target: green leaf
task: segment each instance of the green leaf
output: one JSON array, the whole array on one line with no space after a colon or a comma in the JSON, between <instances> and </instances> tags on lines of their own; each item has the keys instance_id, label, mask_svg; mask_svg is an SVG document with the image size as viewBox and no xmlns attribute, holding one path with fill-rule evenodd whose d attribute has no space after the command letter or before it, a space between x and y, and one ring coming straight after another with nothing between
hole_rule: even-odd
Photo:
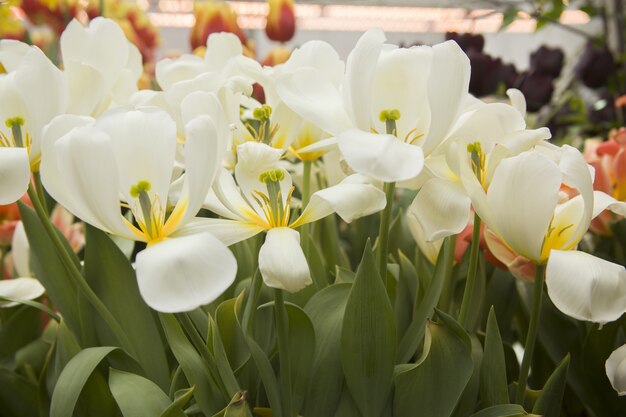
<instances>
[{"instance_id":1,"label":"green leaf","mask_svg":"<svg viewBox=\"0 0 626 417\"><path fill-rule=\"evenodd\" d=\"M151 311L141 297L137 284L135 272L127 258L109 237L103 232L87 224L86 229L86 240L84 273L88 282L98 296L105 304L120 324L130 340L131 346L123 346L140 364L148 377L163 389L167 389L169 385L169 371L164 348L158 328ZM114 345L116 340L105 323L100 318L96 316L96 326L102 339L101 344Z\"/></svg>"},{"instance_id":2,"label":"green leaf","mask_svg":"<svg viewBox=\"0 0 626 417\"><path fill-rule=\"evenodd\" d=\"M189 387L191 388L184 389L176 393L177 395L175 400L161 413L160 417L182 417L186 414L183 413L183 408L190 400L193 396L195 386Z\"/></svg>"},{"instance_id":3,"label":"green leaf","mask_svg":"<svg viewBox=\"0 0 626 417\"><path fill-rule=\"evenodd\" d=\"M530 416L523 408L523 407L517 404L501 404L486 408L472 415L471 417L511 417L526 416Z\"/></svg>"},{"instance_id":4,"label":"green leaf","mask_svg":"<svg viewBox=\"0 0 626 417\"><path fill-rule=\"evenodd\" d=\"M439 254L431 282L415 312L413 321L400 341L398 348L398 363L407 363L415 353L420 343L424 338L425 322L432 314L441 294L445 278L449 274L452 267L453 266L455 243L453 238L448 237L445 240L442 248Z\"/></svg>"},{"instance_id":5,"label":"green leaf","mask_svg":"<svg viewBox=\"0 0 626 417\"><path fill-rule=\"evenodd\" d=\"M419 285L416 271L410 260L400 251L398 256L400 269L399 278L395 294L394 310L396 326L398 335L403 335L411 323L417 299Z\"/></svg>"},{"instance_id":6,"label":"green leaf","mask_svg":"<svg viewBox=\"0 0 626 417\"><path fill-rule=\"evenodd\" d=\"M38 337L41 320L37 310L24 306L17 306L10 310L10 317L1 319L0 332L0 358L7 357L12 357L16 351ZM7 313L7 310L2 311Z\"/></svg>"},{"instance_id":7,"label":"green leaf","mask_svg":"<svg viewBox=\"0 0 626 417\"><path fill-rule=\"evenodd\" d=\"M533 408L533 413L541 415L545 417L559 417L561 414L561 404L567 381L567 373L570 361L570 357L568 354L554 371L544 386Z\"/></svg>"},{"instance_id":8,"label":"green leaf","mask_svg":"<svg viewBox=\"0 0 626 417\"><path fill-rule=\"evenodd\" d=\"M511 8L507 8L503 14L503 19L500 28L497 30L502 31L505 29L517 19L518 10L513 7L509 7Z\"/></svg>"},{"instance_id":9,"label":"green leaf","mask_svg":"<svg viewBox=\"0 0 626 417\"><path fill-rule=\"evenodd\" d=\"M341 336L341 360L348 389L364 417L380 417L386 405L392 388L396 349L396 335L392 309L385 287L379 274L371 250L371 244L368 242L346 305Z\"/></svg>"},{"instance_id":10,"label":"green leaf","mask_svg":"<svg viewBox=\"0 0 626 417\"><path fill-rule=\"evenodd\" d=\"M114 397L124 417L153 417L158 415L172 403L169 397L153 382L143 377L130 373L111 368L109 370L109 386ZM181 411L176 417L184 417Z\"/></svg>"},{"instance_id":11,"label":"green leaf","mask_svg":"<svg viewBox=\"0 0 626 417\"><path fill-rule=\"evenodd\" d=\"M470 336L472 351L473 371L469 381L453 413L453 417L465 417L471 414L476 408L480 386L481 370L483 359L484 359L483 348L476 335Z\"/></svg>"},{"instance_id":12,"label":"green leaf","mask_svg":"<svg viewBox=\"0 0 626 417\"><path fill-rule=\"evenodd\" d=\"M246 391L242 391L234 394L234 395L227 407L218 413L212 417L251 417L250 409L247 404L246 397Z\"/></svg>"},{"instance_id":13,"label":"green leaf","mask_svg":"<svg viewBox=\"0 0 626 417\"><path fill-rule=\"evenodd\" d=\"M315 353L315 332L311 321L306 312L296 305L285 304L289 322L288 330L291 373L292 397L293 407L296 415L298 415L305 400L312 371L313 362L311 360Z\"/></svg>"},{"instance_id":14,"label":"green leaf","mask_svg":"<svg viewBox=\"0 0 626 417\"><path fill-rule=\"evenodd\" d=\"M315 354L312 361L313 365L313 371L310 381L308 394L305 403L304 416L333 416L340 401L344 378L341 366L340 339L345 308L352 284L344 283L333 285L322 290L313 296L305 306L305 310L310 318L314 328L316 341Z\"/></svg>"},{"instance_id":15,"label":"green leaf","mask_svg":"<svg viewBox=\"0 0 626 417\"><path fill-rule=\"evenodd\" d=\"M0 366L0 395L0 409L3 414L6 413L7 417L15 417L38 416L37 403L37 388L35 383L20 375L2 366Z\"/></svg>"},{"instance_id":16,"label":"green leaf","mask_svg":"<svg viewBox=\"0 0 626 417\"><path fill-rule=\"evenodd\" d=\"M175 317L171 314L161 314L159 316L167 340L174 356L181 367L189 383L196 386L194 396L202 411L207 415L213 415L222 408L225 402L221 394L221 390L217 387L210 374L202 358L188 340Z\"/></svg>"},{"instance_id":17,"label":"green leaf","mask_svg":"<svg viewBox=\"0 0 626 417\"><path fill-rule=\"evenodd\" d=\"M426 327L423 355L418 363L398 373L395 378L394 415L398 417L415 415L415 410L420 410L420 415L431 417L449 417L452 413L468 382L473 372L473 364L471 354L471 344L468 335L458 323L448 316L439 311L440 323L429 321Z\"/></svg>"},{"instance_id":18,"label":"green leaf","mask_svg":"<svg viewBox=\"0 0 626 417\"><path fill-rule=\"evenodd\" d=\"M481 371L480 383L481 403L484 407L501 404L505 404L509 403L508 388L506 373L506 367L503 346L495 314L494 308L492 307L488 317L486 333L484 345L484 358Z\"/></svg>"},{"instance_id":19,"label":"green leaf","mask_svg":"<svg viewBox=\"0 0 626 417\"><path fill-rule=\"evenodd\" d=\"M81 351L69 361L61 373L55 387L51 400L50 417L64 417L71 416L73 413L80 395L89 378L103 359L113 352L120 349L116 347L95 347L85 349ZM101 405L96 399L92 397L93 402L92 406ZM96 386L95 389L100 391L102 387ZM108 414L103 411L102 415Z\"/></svg>"},{"instance_id":20,"label":"green leaf","mask_svg":"<svg viewBox=\"0 0 626 417\"><path fill-rule=\"evenodd\" d=\"M336 266L336 271L335 276L336 274L335 284L350 283L350 284L354 282L356 274L352 271L346 268L338 266Z\"/></svg>"},{"instance_id":21,"label":"green leaf","mask_svg":"<svg viewBox=\"0 0 626 417\"><path fill-rule=\"evenodd\" d=\"M31 266L34 274L46 289L47 295L66 321L67 325L80 341L84 341L88 336L81 333L80 321L82 316L86 321L91 321L93 315L90 307L85 303L76 303L79 298L77 287L71 279L60 257L58 256L54 245L33 209L23 204L19 204L21 218L30 244L31 252ZM80 268L78 260L70 249L75 265ZM69 247L64 237L58 233L64 243Z\"/></svg>"},{"instance_id":22,"label":"green leaf","mask_svg":"<svg viewBox=\"0 0 626 417\"><path fill-rule=\"evenodd\" d=\"M244 336L237 323L235 308L236 299L231 299L223 302L217 307L215 314L215 319L221 340L223 343L225 351L232 369L237 370L250 360L250 352L248 351Z\"/></svg>"},{"instance_id":23,"label":"green leaf","mask_svg":"<svg viewBox=\"0 0 626 417\"><path fill-rule=\"evenodd\" d=\"M216 323L211 316L208 316L209 320L209 345L211 346L213 354L215 358L215 365L219 374L222 383L229 394L234 394L240 390L239 385L229 362L224 346L220 337L220 333Z\"/></svg>"}]
</instances>

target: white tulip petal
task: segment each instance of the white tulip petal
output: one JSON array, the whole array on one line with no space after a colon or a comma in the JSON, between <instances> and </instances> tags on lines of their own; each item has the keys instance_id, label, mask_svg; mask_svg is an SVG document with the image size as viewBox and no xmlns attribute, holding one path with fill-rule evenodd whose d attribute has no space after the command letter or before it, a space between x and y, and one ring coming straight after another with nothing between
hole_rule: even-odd
<instances>
[{"instance_id":1,"label":"white tulip petal","mask_svg":"<svg viewBox=\"0 0 626 417\"><path fill-rule=\"evenodd\" d=\"M521 116L525 118L527 109L525 97L521 91L514 88L510 88L506 90L507 97L508 96L512 106L521 114Z\"/></svg>"},{"instance_id":2,"label":"white tulip petal","mask_svg":"<svg viewBox=\"0 0 626 417\"><path fill-rule=\"evenodd\" d=\"M470 63L466 55L455 42L449 41L433 46L433 53L432 64L428 86L428 99L430 103L431 124L423 146L426 155L430 154L449 132L461 109L464 97L468 96L470 72Z\"/></svg>"},{"instance_id":3,"label":"white tulip petal","mask_svg":"<svg viewBox=\"0 0 626 417\"><path fill-rule=\"evenodd\" d=\"M45 188L51 190L65 187L66 191L60 195L68 200L56 200L82 220L108 232L114 233L129 238L135 238L124 223L120 212L117 163L110 145L110 138L101 131L91 126L85 126L73 130L55 142L52 151L47 157L56 157L56 166L58 170L58 177L42 177ZM52 180L61 180L60 184L53 183Z\"/></svg>"},{"instance_id":4,"label":"white tulip petal","mask_svg":"<svg viewBox=\"0 0 626 417\"><path fill-rule=\"evenodd\" d=\"M155 310L168 313L189 311L211 302L221 295L234 281L237 269L236 259L228 248L209 233L202 233L170 239L150 246L138 254L136 258L137 279L140 292L147 304Z\"/></svg>"},{"instance_id":5,"label":"white tulip petal","mask_svg":"<svg viewBox=\"0 0 626 417\"><path fill-rule=\"evenodd\" d=\"M450 138L459 139L466 143L471 143L479 141L486 152L490 151L493 145L502 142L502 139L511 133L525 129L525 122L517 110L508 104L500 103L492 103L483 105L472 111L468 112L462 114L452 130L450 134Z\"/></svg>"},{"instance_id":6,"label":"white tulip petal","mask_svg":"<svg viewBox=\"0 0 626 417\"><path fill-rule=\"evenodd\" d=\"M22 277L31 277L34 275L30 268L30 247L23 223L19 221L16 226L11 243L11 255L12 253L14 267L18 275Z\"/></svg>"},{"instance_id":7,"label":"white tulip petal","mask_svg":"<svg viewBox=\"0 0 626 417\"><path fill-rule=\"evenodd\" d=\"M348 113L356 123L355 127L368 132L370 128L370 110L372 102L372 95L373 81L377 62L384 43L386 39L384 33L381 29L370 29L360 37L355 47L351 52L348 57L346 65L346 83L343 85L344 101L348 107ZM332 134L336 134L336 132L328 132Z\"/></svg>"},{"instance_id":8,"label":"white tulip petal","mask_svg":"<svg viewBox=\"0 0 626 417\"><path fill-rule=\"evenodd\" d=\"M73 114L88 115L96 115L98 106L103 99L107 91L104 86L104 79L102 73L92 66L78 62L70 62L65 67L65 73L69 81L69 95L68 112Z\"/></svg>"},{"instance_id":9,"label":"white tulip petal","mask_svg":"<svg viewBox=\"0 0 626 417\"><path fill-rule=\"evenodd\" d=\"M283 227L279 228L272 228L267 233L265 241L259 252L259 268L264 281L267 286L273 288L282 289L294 293L304 288L312 283L309 268L305 257L300 246L300 233L292 229Z\"/></svg>"},{"instance_id":10,"label":"white tulip petal","mask_svg":"<svg viewBox=\"0 0 626 417\"><path fill-rule=\"evenodd\" d=\"M345 159L352 169L361 174L367 175L384 182L394 182L412 179L420 173L424 164L423 152L421 148L406 143L391 135L382 135L351 129L341 134L337 137L339 148Z\"/></svg>"},{"instance_id":11,"label":"white tulip petal","mask_svg":"<svg viewBox=\"0 0 626 417\"><path fill-rule=\"evenodd\" d=\"M226 62L234 58L242 56L243 51L241 42L235 34L227 32L212 33L207 39L207 48L204 60L209 71L218 71L222 70Z\"/></svg>"},{"instance_id":12,"label":"white tulip petal","mask_svg":"<svg viewBox=\"0 0 626 417\"><path fill-rule=\"evenodd\" d=\"M408 210L420 223L426 241L435 241L451 235L460 233L468 224L471 216L470 206L471 202L460 183L456 183L443 179L435 178L426 182L422 187Z\"/></svg>"},{"instance_id":13,"label":"white tulip petal","mask_svg":"<svg viewBox=\"0 0 626 417\"><path fill-rule=\"evenodd\" d=\"M385 208L386 204L386 198L384 192L370 184L361 184L348 182L335 185L316 192L312 194L309 203L304 210L302 214L292 225L293 228L303 224L313 222L336 212L345 222L349 223L355 219L375 213Z\"/></svg>"},{"instance_id":14,"label":"white tulip petal","mask_svg":"<svg viewBox=\"0 0 626 417\"><path fill-rule=\"evenodd\" d=\"M175 233L176 236L182 236L204 232L209 232L215 237L227 246L243 241L262 232L263 228L255 224L247 222L227 219L203 218L196 218L189 222Z\"/></svg>"},{"instance_id":15,"label":"white tulip petal","mask_svg":"<svg viewBox=\"0 0 626 417\"><path fill-rule=\"evenodd\" d=\"M163 206L166 205L174 163L176 147L176 125L169 115L161 109L151 108L130 111L120 108L107 113L99 118L96 123L97 127L108 134L110 138L110 147L113 151L118 165L119 181L118 189L131 202L130 189L140 181L148 181L152 185L148 195L156 195Z\"/></svg>"},{"instance_id":16,"label":"white tulip petal","mask_svg":"<svg viewBox=\"0 0 626 417\"><path fill-rule=\"evenodd\" d=\"M4 205L13 203L22 197L27 191L30 179L30 166L28 154L26 148L6 148L0 147L0 205Z\"/></svg>"},{"instance_id":17,"label":"white tulip petal","mask_svg":"<svg viewBox=\"0 0 626 417\"><path fill-rule=\"evenodd\" d=\"M626 218L626 202L619 201L607 194L601 191L594 191L594 199L592 219L596 217L603 211L608 209L614 213Z\"/></svg>"},{"instance_id":18,"label":"white tulip petal","mask_svg":"<svg viewBox=\"0 0 626 417\"><path fill-rule=\"evenodd\" d=\"M155 72L155 76L158 83L162 90L167 91L177 82L184 80L192 79L199 75L206 70L204 60L194 55L186 54L176 59L171 59L167 58L159 61L156 65Z\"/></svg>"},{"instance_id":19,"label":"white tulip petal","mask_svg":"<svg viewBox=\"0 0 626 417\"><path fill-rule=\"evenodd\" d=\"M487 194L487 199L491 216L490 228L504 240L516 253L534 261L540 261L543 242L554 213L558 197L558 193L561 183L561 174L558 167L545 157L534 152L526 152L515 157L504 159L497 168Z\"/></svg>"},{"instance_id":20,"label":"white tulip petal","mask_svg":"<svg viewBox=\"0 0 626 417\"><path fill-rule=\"evenodd\" d=\"M626 395L626 343L611 353L605 364L605 368L607 376L614 390L621 396Z\"/></svg>"},{"instance_id":21,"label":"white tulip petal","mask_svg":"<svg viewBox=\"0 0 626 417\"><path fill-rule=\"evenodd\" d=\"M224 151L218 150L218 141L216 129L212 119L207 116L198 116L186 125L187 139L184 146L185 164L186 166L184 191L186 194L183 198L187 199L189 205L185 214L186 219L195 216L201 207L218 172Z\"/></svg>"},{"instance_id":22,"label":"white tulip petal","mask_svg":"<svg viewBox=\"0 0 626 417\"><path fill-rule=\"evenodd\" d=\"M11 73L17 69L25 55L31 50L31 46L23 42L10 39L0 40L0 63L5 69L7 73Z\"/></svg>"},{"instance_id":23,"label":"white tulip petal","mask_svg":"<svg viewBox=\"0 0 626 417\"><path fill-rule=\"evenodd\" d=\"M21 277L12 279L0 280L0 297L5 297L22 300L33 300L41 296L45 291L45 289L37 279L26 277ZM17 302L0 301L0 308L4 308L13 307L21 304Z\"/></svg>"},{"instance_id":24,"label":"white tulip petal","mask_svg":"<svg viewBox=\"0 0 626 417\"><path fill-rule=\"evenodd\" d=\"M437 259L443 243L443 239L432 241L427 241L422 227L416 216L414 211L407 211L407 225L412 236L418 246L421 253L434 265Z\"/></svg>"},{"instance_id":25,"label":"white tulip petal","mask_svg":"<svg viewBox=\"0 0 626 417\"><path fill-rule=\"evenodd\" d=\"M602 324L617 320L626 310L626 269L622 266L606 261L583 252L552 250L547 264L546 275L546 282L548 293L552 301L559 310L565 314L576 319L596 322Z\"/></svg>"},{"instance_id":26,"label":"white tulip petal","mask_svg":"<svg viewBox=\"0 0 626 417\"><path fill-rule=\"evenodd\" d=\"M276 88L281 100L287 104L292 110L324 131L334 135L352 126L350 118L347 113L343 99L338 89L331 80L327 79L323 73L313 68L305 67L294 73L287 74L278 78L276 82Z\"/></svg>"},{"instance_id":27,"label":"white tulip petal","mask_svg":"<svg viewBox=\"0 0 626 417\"><path fill-rule=\"evenodd\" d=\"M69 115L61 115L52 120L49 124L45 126L42 132L42 158L40 168L40 172L43 184L50 195L57 201L67 203L73 201L74 197L70 193L60 172L57 159L54 148L56 141L71 131L72 129L93 124L95 120L89 117ZM66 206L76 214L74 206Z\"/></svg>"},{"instance_id":28,"label":"white tulip petal","mask_svg":"<svg viewBox=\"0 0 626 417\"><path fill-rule=\"evenodd\" d=\"M298 72L302 67L313 67L321 72L335 85L339 85L343 78L345 65L334 48L329 44L322 41L315 40L307 42L292 52L287 62L280 68L281 74Z\"/></svg>"}]
</instances>

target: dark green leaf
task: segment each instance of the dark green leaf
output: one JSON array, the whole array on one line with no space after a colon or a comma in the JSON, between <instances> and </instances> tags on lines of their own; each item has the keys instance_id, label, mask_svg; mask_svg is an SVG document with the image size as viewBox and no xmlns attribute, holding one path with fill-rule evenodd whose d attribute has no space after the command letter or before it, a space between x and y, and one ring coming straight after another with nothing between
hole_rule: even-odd
<instances>
[{"instance_id":1,"label":"dark green leaf","mask_svg":"<svg viewBox=\"0 0 626 417\"><path fill-rule=\"evenodd\" d=\"M484 409L472 415L471 417L509 417L530 416L523 408L523 407L517 404L501 404Z\"/></svg>"},{"instance_id":2,"label":"dark green leaf","mask_svg":"<svg viewBox=\"0 0 626 417\"><path fill-rule=\"evenodd\" d=\"M561 414L561 404L567 380L567 372L571 356L567 355L552 374L544 386L533 408L533 412L541 415L545 417L559 417Z\"/></svg>"},{"instance_id":3,"label":"dark green leaf","mask_svg":"<svg viewBox=\"0 0 626 417\"><path fill-rule=\"evenodd\" d=\"M172 403L169 397L155 384L151 381L143 377L130 373L110 368L109 373L109 386L114 397L124 417L153 417L158 415ZM184 417L182 412L174 417Z\"/></svg>"},{"instance_id":4,"label":"dark green leaf","mask_svg":"<svg viewBox=\"0 0 626 417\"><path fill-rule=\"evenodd\" d=\"M470 340L467 334L458 323L448 316L442 313L438 313L441 319L441 323L428 322L422 357L416 365L405 367L395 377L394 413L396 417L410 416L447 417L451 415L473 372L473 366Z\"/></svg>"},{"instance_id":5,"label":"dark green leaf","mask_svg":"<svg viewBox=\"0 0 626 417\"><path fill-rule=\"evenodd\" d=\"M346 305L341 336L341 360L348 389L364 417L380 417L386 405L392 388L396 349L396 337L393 311L381 278L378 273L369 242L368 242Z\"/></svg>"},{"instance_id":6,"label":"dark green leaf","mask_svg":"<svg viewBox=\"0 0 626 417\"><path fill-rule=\"evenodd\" d=\"M186 414L183 413L183 408L189 401L193 396L195 386L182 390L178 392L175 400L163 411L159 417L182 417Z\"/></svg>"},{"instance_id":7,"label":"dark green leaf","mask_svg":"<svg viewBox=\"0 0 626 417\"><path fill-rule=\"evenodd\" d=\"M499 331L494 309L492 307L489 314L484 345L484 358L481 371L480 385L481 399L481 404L485 407L501 404L509 404L508 387L506 376L506 367L503 346Z\"/></svg>"},{"instance_id":8,"label":"dark green leaf","mask_svg":"<svg viewBox=\"0 0 626 417\"><path fill-rule=\"evenodd\" d=\"M18 374L4 367L0 367L0 404L0 412L7 415L7 417L17 417L38 416L37 403L37 387L33 382Z\"/></svg>"},{"instance_id":9,"label":"dark green leaf","mask_svg":"<svg viewBox=\"0 0 626 417\"><path fill-rule=\"evenodd\" d=\"M140 364L148 377L163 389L167 389L169 385L169 371L161 337L152 313L141 297L138 287L134 270L127 258L105 233L87 224L86 234L85 261L84 272L87 280L94 291L105 304L120 324L130 340L131 346L123 346ZM110 332L108 326L97 317L96 326L103 339L102 343L112 345L116 340Z\"/></svg>"},{"instance_id":10,"label":"dark green leaf","mask_svg":"<svg viewBox=\"0 0 626 417\"><path fill-rule=\"evenodd\" d=\"M316 341L315 354L312 361L313 365L313 372L305 405L304 416L330 416L334 414L340 399L344 379L341 367L341 358L339 341L341 333L344 313L347 300L350 292L351 284L345 283L341 284L335 284L322 290L310 299L304 309L310 318L314 328Z\"/></svg>"}]
</instances>

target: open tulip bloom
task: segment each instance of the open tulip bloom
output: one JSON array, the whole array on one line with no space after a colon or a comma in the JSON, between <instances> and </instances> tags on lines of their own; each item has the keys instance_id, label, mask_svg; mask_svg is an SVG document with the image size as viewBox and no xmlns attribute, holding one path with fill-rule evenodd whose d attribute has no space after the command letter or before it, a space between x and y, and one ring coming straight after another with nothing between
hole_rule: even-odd
<instances>
[{"instance_id":1,"label":"open tulip bloom","mask_svg":"<svg viewBox=\"0 0 626 417\"><path fill-rule=\"evenodd\" d=\"M226 146L226 138L218 138L216 123L209 115L199 116L186 125L187 140L184 147L185 176L182 194L174 206L168 198L177 144L175 123L166 113L158 109L132 110L119 109L105 114L98 119L70 116L61 116L48 126L45 133L45 156L42 160L42 179L50 195L84 221L109 233L146 243L148 247L137 255L136 265L139 288L148 305L159 311L187 311L214 300L233 282L236 270L236 262L231 252L211 234L194 229L194 233L189 233L189 228L209 189ZM128 221L121 213L121 209L129 209L135 222Z\"/></svg>"},{"instance_id":2,"label":"open tulip bloom","mask_svg":"<svg viewBox=\"0 0 626 417\"><path fill-rule=\"evenodd\" d=\"M215 33L207 37L206 49L155 63L157 89L138 90L137 81L143 71L138 51L115 21L98 17L85 24L73 19L59 39L61 65L55 66L40 49L17 41L0 40L0 415L67 417L183 416L374 417L560 416L574 409L589 417L622 416L626 407L626 273L625 128L587 150L588 161L574 146L556 146L547 127L533 128L521 91L508 89L510 102L484 102L469 95L470 61L455 41L405 48L389 44L381 30L366 31L344 61L332 46L319 40L304 43L282 64L266 68L248 56L235 33ZM281 11L294 11L290 1L272 1L268 30L281 38ZM217 21L199 20L192 40L204 39ZM525 344L521 364L510 347ZM128 24L141 23L139 15L128 15Z\"/></svg>"}]
</instances>

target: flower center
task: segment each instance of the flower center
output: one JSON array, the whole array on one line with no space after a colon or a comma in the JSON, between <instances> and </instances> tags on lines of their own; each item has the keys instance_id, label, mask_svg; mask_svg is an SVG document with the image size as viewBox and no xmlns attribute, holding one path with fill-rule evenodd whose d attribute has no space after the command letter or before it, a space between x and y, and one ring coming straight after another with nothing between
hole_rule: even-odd
<instances>
[{"instance_id":1,"label":"flower center","mask_svg":"<svg viewBox=\"0 0 626 417\"><path fill-rule=\"evenodd\" d=\"M0 133L0 147L12 147L14 148L19 147L26 148L29 159L31 155L32 141L31 137L27 132L24 136L22 128L24 124L24 118L17 116L6 119L5 124L11 131L11 137L6 136L1 130ZM39 167L40 159L38 157L35 161L31 161L31 172L37 172Z\"/></svg>"},{"instance_id":2,"label":"flower center","mask_svg":"<svg viewBox=\"0 0 626 417\"><path fill-rule=\"evenodd\" d=\"M285 177L285 173L280 169L271 169L260 174L259 180L266 185L267 193L256 191L253 192L252 196L261 208L270 228L277 227L284 227L288 226L291 213L291 198L294 187L292 186L289 191L284 204L280 183Z\"/></svg>"},{"instance_id":3,"label":"flower center","mask_svg":"<svg viewBox=\"0 0 626 417\"><path fill-rule=\"evenodd\" d=\"M481 142L475 142L467 145L467 151L470 155L472 169L478 180L483 187L486 188L486 156L482 149Z\"/></svg>"}]
</instances>

